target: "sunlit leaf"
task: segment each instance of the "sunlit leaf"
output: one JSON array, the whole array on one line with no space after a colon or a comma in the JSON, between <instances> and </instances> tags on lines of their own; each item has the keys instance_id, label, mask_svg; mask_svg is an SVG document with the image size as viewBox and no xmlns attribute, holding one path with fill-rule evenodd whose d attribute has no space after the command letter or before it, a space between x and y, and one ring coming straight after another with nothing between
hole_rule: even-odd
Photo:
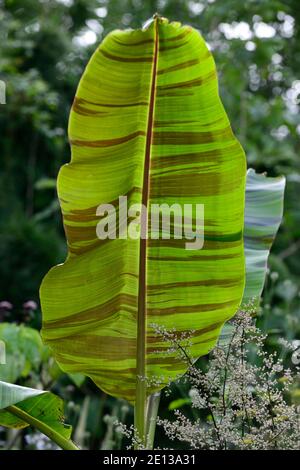
<instances>
[{"instance_id":1,"label":"sunlit leaf","mask_svg":"<svg viewBox=\"0 0 300 470\"><path fill-rule=\"evenodd\" d=\"M219 97L215 62L201 35L190 27L156 18L144 30L128 31L114 31L107 36L92 57L80 82L70 115L69 136L72 149L71 163L62 167L58 180L58 190L68 244L69 255L65 263L50 270L41 285L41 299L43 314L42 338L52 349L61 367L69 373L79 372L88 375L102 389L112 395L125 398L133 402L146 384L148 395L160 389L172 379L185 372L187 363L171 351L157 328L175 329L179 336L193 329L189 353L194 360L214 347L223 323L236 312L243 294L245 276L243 238L245 181L246 173L244 152L234 135ZM204 245L202 249L186 250L187 239L174 239L171 223L171 239L163 239L159 230L157 239L99 239L95 233L99 218L96 214L97 207L104 203L114 204L122 228L130 222L119 207L119 196L128 196L128 206L142 202L150 209L152 204L178 204L176 215L183 210L184 204L204 204ZM191 232L195 225L195 213L187 224Z\"/></svg>"}]
</instances>

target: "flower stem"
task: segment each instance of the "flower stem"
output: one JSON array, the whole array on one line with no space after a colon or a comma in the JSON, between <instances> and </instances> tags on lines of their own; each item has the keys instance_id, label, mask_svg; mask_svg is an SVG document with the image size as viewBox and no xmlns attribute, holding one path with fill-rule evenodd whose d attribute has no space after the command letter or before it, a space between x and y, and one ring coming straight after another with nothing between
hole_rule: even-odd
<instances>
[{"instance_id":1,"label":"flower stem","mask_svg":"<svg viewBox=\"0 0 300 470\"><path fill-rule=\"evenodd\" d=\"M146 437L147 435L146 444L147 450L151 450L153 449L154 441L156 426L157 415L159 406L160 398L160 392L156 392L149 397L148 402L146 422Z\"/></svg>"}]
</instances>

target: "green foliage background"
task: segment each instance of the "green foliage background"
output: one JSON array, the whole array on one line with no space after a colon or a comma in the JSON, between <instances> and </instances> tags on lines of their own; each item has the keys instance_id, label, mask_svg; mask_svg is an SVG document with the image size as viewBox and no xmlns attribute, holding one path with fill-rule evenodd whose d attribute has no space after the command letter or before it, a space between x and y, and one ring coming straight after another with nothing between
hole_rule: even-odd
<instances>
[{"instance_id":1,"label":"green foliage background","mask_svg":"<svg viewBox=\"0 0 300 470\"><path fill-rule=\"evenodd\" d=\"M0 79L6 83L6 105L0 105L0 299L11 302L14 307L6 316L7 321L25 321L35 328L39 327L40 319L38 310L32 318L24 313L23 302L30 300L38 301L38 289L42 278L49 268L64 259L66 249L60 214L55 191L55 181L59 167L70 159L70 153L67 138L67 123L69 111L79 78L95 46L111 30L116 28L139 27L156 11L172 20L188 23L200 30L212 49L217 64L221 96L235 132L246 152L249 166L272 175L284 174L287 178L284 220L270 258L270 270L259 319L259 325L270 334L270 345L276 347L278 335L294 340L300 335L300 306L299 285L300 263L300 218L299 201L300 179L300 118L298 97L300 93L300 19L299 0L205 0L199 1L175 0L0 0ZM78 426L76 407L85 403L89 419L90 447L98 447L100 442L111 440L109 415L127 413L126 406L98 395L91 384L84 385L84 390L73 387L82 381L68 379L58 373L47 354L46 382L51 384L75 406L68 413ZM102 427L96 423L104 408L108 414ZM24 383L24 375L19 382Z\"/></svg>"}]
</instances>

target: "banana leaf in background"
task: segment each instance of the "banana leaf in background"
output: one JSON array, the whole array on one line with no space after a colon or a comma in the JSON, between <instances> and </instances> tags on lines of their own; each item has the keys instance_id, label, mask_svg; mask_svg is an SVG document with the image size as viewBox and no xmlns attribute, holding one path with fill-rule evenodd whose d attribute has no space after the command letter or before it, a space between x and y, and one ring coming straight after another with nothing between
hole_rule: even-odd
<instances>
[{"instance_id":1,"label":"banana leaf in background","mask_svg":"<svg viewBox=\"0 0 300 470\"><path fill-rule=\"evenodd\" d=\"M241 309L257 309L259 304L265 281L267 270L267 262L271 247L281 222L283 214L284 193L286 180L284 176L276 177L268 177L264 174L258 174L252 169L247 170L246 191L245 215L244 234L244 244L246 264L246 280ZM234 326L227 322L224 326L220 335L220 341L224 344L228 343L231 339Z\"/></svg>"},{"instance_id":2,"label":"banana leaf in background","mask_svg":"<svg viewBox=\"0 0 300 470\"><path fill-rule=\"evenodd\" d=\"M285 177L268 177L263 174L256 174L253 169L249 169L247 173L245 214L244 237L244 241L246 264L246 281L242 304L242 306L246 306L250 302L258 303L263 289L267 268L267 261L269 253L282 219L285 183Z\"/></svg>"}]
</instances>

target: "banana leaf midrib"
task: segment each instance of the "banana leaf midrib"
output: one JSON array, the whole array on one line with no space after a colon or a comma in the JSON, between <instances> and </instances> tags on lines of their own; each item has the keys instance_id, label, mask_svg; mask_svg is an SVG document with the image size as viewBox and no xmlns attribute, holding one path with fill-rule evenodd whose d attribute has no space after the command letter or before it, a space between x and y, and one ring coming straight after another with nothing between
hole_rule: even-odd
<instances>
[{"instance_id":1,"label":"banana leaf midrib","mask_svg":"<svg viewBox=\"0 0 300 470\"><path fill-rule=\"evenodd\" d=\"M147 243L147 237L144 231L147 227L147 223L141 214L141 222L145 227L141 226L140 252L139 263L138 305L137 318L137 343L136 372L137 376L136 389L136 426L143 434L145 408L146 396L146 385L145 381L146 371L146 324L147 308L146 301ZM157 72L158 50L158 36L157 18L154 19L154 46L151 83L149 106L145 150L144 169L142 193L142 206L148 208L149 193L150 175L151 143L152 145L154 119L155 99ZM144 217L147 218L147 213Z\"/></svg>"}]
</instances>

